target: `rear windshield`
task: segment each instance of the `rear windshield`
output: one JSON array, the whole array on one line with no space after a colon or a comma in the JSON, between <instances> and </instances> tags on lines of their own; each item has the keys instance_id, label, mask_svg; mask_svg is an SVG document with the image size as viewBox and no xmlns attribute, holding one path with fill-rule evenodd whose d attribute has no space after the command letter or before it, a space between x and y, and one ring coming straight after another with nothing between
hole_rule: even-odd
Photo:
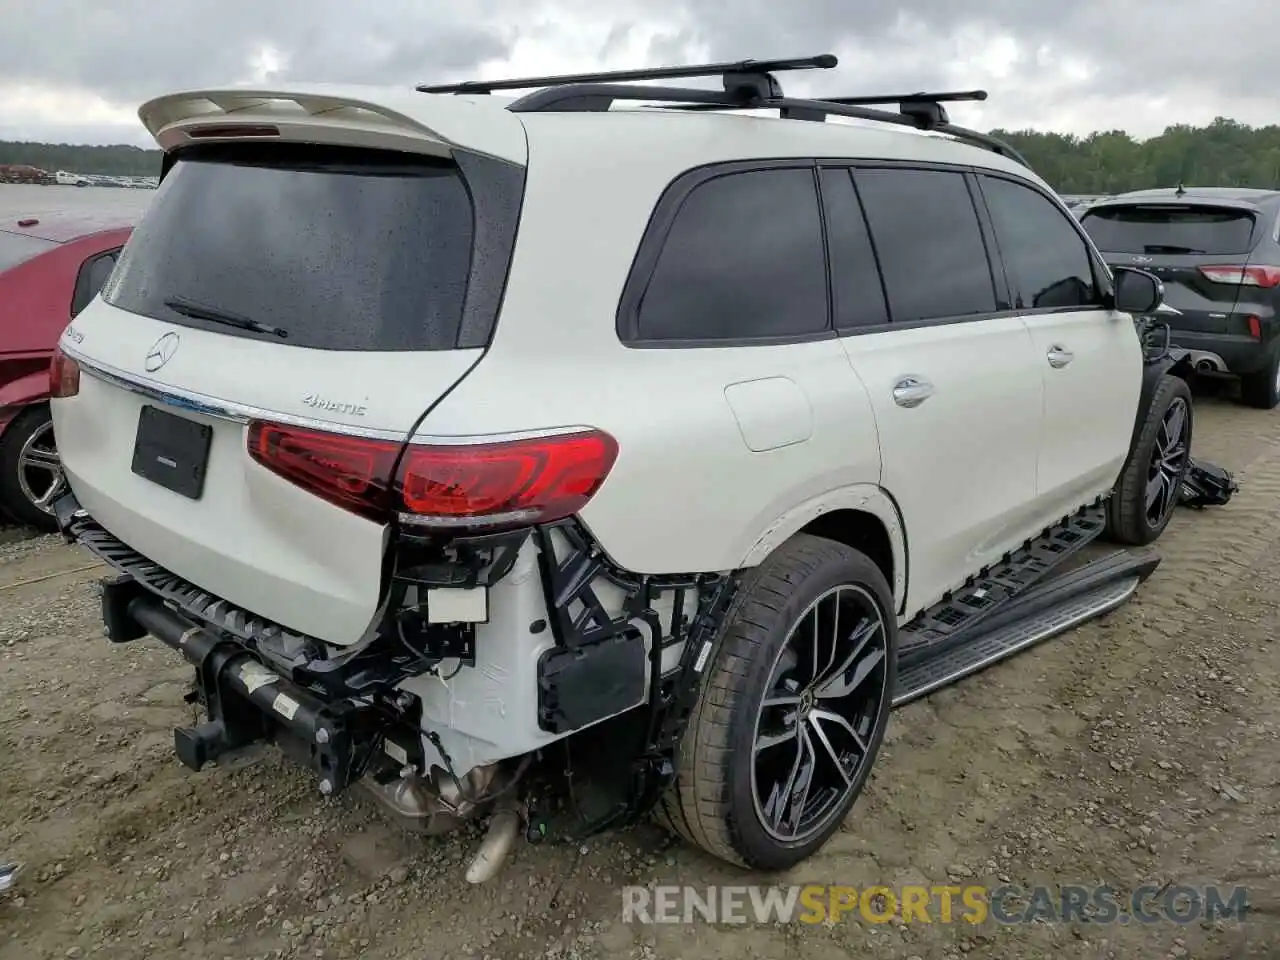
<instances>
[{"instance_id":1,"label":"rear windshield","mask_svg":"<svg viewBox=\"0 0 1280 960\"><path fill-rule=\"evenodd\" d=\"M207 147L178 160L166 176L127 245L104 292L104 300L119 308L170 322L236 336L275 339L296 346L322 349L395 351L453 349L458 343L472 250L473 212L459 169L450 162L400 154L273 144Z\"/></svg>"},{"instance_id":2,"label":"rear windshield","mask_svg":"<svg viewBox=\"0 0 1280 960\"><path fill-rule=\"evenodd\" d=\"M56 243L33 237L0 230L0 272L7 271L56 247Z\"/></svg>"},{"instance_id":3,"label":"rear windshield","mask_svg":"<svg viewBox=\"0 0 1280 960\"><path fill-rule=\"evenodd\" d=\"M1250 252L1255 218L1248 212L1220 207L1145 205L1140 206L1110 207L1087 213L1080 220L1099 250L1106 252L1227 255Z\"/></svg>"}]
</instances>

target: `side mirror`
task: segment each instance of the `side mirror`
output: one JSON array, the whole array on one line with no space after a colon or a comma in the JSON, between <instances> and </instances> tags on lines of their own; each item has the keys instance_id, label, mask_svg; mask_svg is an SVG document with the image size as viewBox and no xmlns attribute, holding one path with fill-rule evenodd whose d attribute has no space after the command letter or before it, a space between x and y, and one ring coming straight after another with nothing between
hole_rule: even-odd
<instances>
[{"instance_id":1,"label":"side mirror","mask_svg":"<svg viewBox=\"0 0 1280 960\"><path fill-rule=\"evenodd\" d=\"M1164 288L1161 280L1148 272L1128 267L1115 267L1114 272L1114 305L1116 310L1138 316L1151 314L1157 311L1164 302Z\"/></svg>"}]
</instances>

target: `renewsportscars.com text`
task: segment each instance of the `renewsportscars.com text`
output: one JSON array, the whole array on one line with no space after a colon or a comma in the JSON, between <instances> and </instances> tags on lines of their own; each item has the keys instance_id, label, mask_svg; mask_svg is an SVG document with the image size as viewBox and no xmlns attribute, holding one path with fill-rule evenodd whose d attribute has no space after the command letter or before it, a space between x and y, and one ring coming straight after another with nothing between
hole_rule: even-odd
<instances>
[{"instance_id":1,"label":"renewsportscars.com text","mask_svg":"<svg viewBox=\"0 0 1280 960\"><path fill-rule=\"evenodd\" d=\"M1151 883L1126 893L1108 886L1075 886L1047 887L922 885L853 887L833 885L684 887L680 886L623 887L623 922L644 924L665 923L690 924L701 922L722 924L837 923L847 920L885 924L897 918L906 923L1022 924L1035 922L1160 923L1190 924L1204 920L1245 920L1249 900L1245 888L1197 887Z\"/></svg>"}]
</instances>

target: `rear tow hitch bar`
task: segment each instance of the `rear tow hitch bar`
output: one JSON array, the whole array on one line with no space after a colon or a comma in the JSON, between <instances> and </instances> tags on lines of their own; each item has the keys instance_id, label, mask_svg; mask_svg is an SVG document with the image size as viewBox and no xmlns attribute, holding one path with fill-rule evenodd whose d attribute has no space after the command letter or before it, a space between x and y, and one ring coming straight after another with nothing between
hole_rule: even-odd
<instances>
[{"instance_id":1,"label":"rear tow hitch bar","mask_svg":"<svg viewBox=\"0 0 1280 960\"><path fill-rule=\"evenodd\" d=\"M178 614L145 590L128 574L102 581L104 632L112 642L123 643L150 634L178 652L195 667L198 697L208 711L208 720L195 727L179 727L174 730L175 750L182 763L196 772L224 755L265 741L274 743L293 759L317 773L320 793L334 796L359 779L373 750L378 746L377 719L368 709L348 702L326 703L258 660L237 643L224 639Z\"/></svg>"}]
</instances>

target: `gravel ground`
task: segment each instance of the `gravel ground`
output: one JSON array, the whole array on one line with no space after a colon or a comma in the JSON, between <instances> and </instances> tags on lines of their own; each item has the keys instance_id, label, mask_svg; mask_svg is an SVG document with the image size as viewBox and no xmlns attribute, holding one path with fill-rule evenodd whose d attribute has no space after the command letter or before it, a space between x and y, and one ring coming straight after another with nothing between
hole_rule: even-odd
<instances>
[{"instance_id":1,"label":"gravel ground","mask_svg":"<svg viewBox=\"0 0 1280 960\"><path fill-rule=\"evenodd\" d=\"M1160 545L1165 562L1130 604L1101 620L898 712L869 786L843 829L820 855L785 878L750 877L678 845L650 826L571 847L554 843L522 848L495 882L475 889L460 882L475 835L424 841L404 836L357 797L320 798L309 778L268 752L253 766L191 775L172 756L172 726L191 722L183 663L153 640L113 648L100 637L89 557L57 540L0 528L0 850L29 864L21 888L0 903L0 960L48 958L606 958L838 958L864 954L902 960L1280 957L1280 648L1274 641L1280 607L1280 417L1204 397L1197 403L1196 452L1238 472L1244 488L1229 507L1179 515ZM1219 884L1249 888L1250 920L1189 924L899 924L639 926L621 922L621 885L758 883L1108 885L1127 892L1143 884Z\"/></svg>"}]
</instances>

